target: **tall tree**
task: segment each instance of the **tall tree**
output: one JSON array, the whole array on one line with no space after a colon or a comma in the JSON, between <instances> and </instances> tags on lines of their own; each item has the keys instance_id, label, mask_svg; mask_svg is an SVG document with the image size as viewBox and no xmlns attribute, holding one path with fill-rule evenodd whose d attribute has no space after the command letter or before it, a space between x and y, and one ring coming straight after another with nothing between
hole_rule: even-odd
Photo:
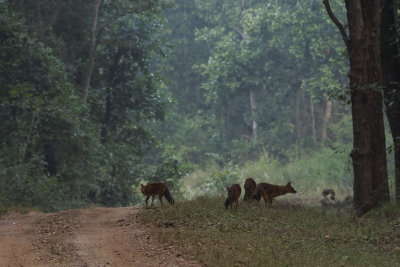
<instances>
[{"instance_id":1,"label":"tall tree","mask_svg":"<svg viewBox=\"0 0 400 267\"><path fill-rule=\"evenodd\" d=\"M339 29L348 51L350 63L350 72L349 70L353 125L353 149L351 153L354 172L354 205L359 216L361 216L382 202L389 201L389 195L384 126L383 119L383 100L381 88L382 82L381 53L380 39L381 35L381 9L380 0L345 0L349 30L348 36L342 24L335 16L332 11L328 0L324 0L323 2L330 17Z\"/></svg>"},{"instance_id":2,"label":"tall tree","mask_svg":"<svg viewBox=\"0 0 400 267\"><path fill-rule=\"evenodd\" d=\"M400 120L400 57L398 46L399 45L397 37L396 18L397 18L395 0L384 0L382 3L382 13L381 36L381 54L383 78L384 94L384 101L388 120L392 135L395 167L395 188L396 200L400 202Z\"/></svg>"}]
</instances>

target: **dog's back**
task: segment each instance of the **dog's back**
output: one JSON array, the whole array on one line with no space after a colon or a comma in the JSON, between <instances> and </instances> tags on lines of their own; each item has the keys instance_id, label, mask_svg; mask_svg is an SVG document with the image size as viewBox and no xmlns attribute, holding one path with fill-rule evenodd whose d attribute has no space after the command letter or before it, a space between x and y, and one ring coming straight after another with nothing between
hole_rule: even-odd
<instances>
[{"instance_id":1,"label":"dog's back","mask_svg":"<svg viewBox=\"0 0 400 267\"><path fill-rule=\"evenodd\" d=\"M258 201L262 196L266 203L268 201L271 205L272 203L273 198L274 198L278 196L284 195L288 193L297 193L297 192L293 187L289 181L287 184L282 186L270 184L268 183L261 183L257 184L255 192L252 197Z\"/></svg>"},{"instance_id":2,"label":"dog's back","mask_svg":"<svg viewBox=\"0 0 400 267\"><path fill-rule=\"evenodd\" d=\"M159 182L157 183L152 183L145 185L147 186L140 185L142 186L141 189L142 194L146 195L147 196L160 195L164 195L167 189L167 186L163 183Z\"/></svg>"}]
</instances>

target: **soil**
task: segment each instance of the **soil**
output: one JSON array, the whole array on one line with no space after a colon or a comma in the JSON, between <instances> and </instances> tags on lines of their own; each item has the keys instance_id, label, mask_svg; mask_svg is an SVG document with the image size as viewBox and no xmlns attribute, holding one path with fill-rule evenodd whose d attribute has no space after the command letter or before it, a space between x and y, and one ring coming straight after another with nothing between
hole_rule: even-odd
<instances>
[{"instance_id":1,"label":"soil","mask_svg":"<svg viewBox=\"0 0 400 267\"><path fill-rule=\"evenodd\" d=\"M38 212L31 212L27 214L10 214L0 217L0 266L202 266L201 263L188 259L189 255L184 255L178 250L172 246L162 244L158 242L157 230L141 223L136 217L141 208L137 207L111 208L96 207L92 208L72 210L46 214Z\"/></svg>"}]
</instances>

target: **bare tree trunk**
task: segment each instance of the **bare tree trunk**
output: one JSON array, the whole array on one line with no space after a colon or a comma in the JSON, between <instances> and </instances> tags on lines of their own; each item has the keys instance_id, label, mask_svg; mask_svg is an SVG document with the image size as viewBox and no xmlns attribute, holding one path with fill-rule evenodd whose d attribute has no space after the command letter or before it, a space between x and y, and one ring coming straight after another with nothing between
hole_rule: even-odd
<instances>
[{"instance_id":1,"label":"bare tree trunk","mask_svg":"<svg viewBox=\"0 0 400 267\"><path fill-rule=\"evenodd\" d=\"M254 97L253 89L250 89L249 96L250 100L250 104L252 120L252 134L255 139L257 136L257 123L255 119L256 115L256 103ZM235 27L236 28L233 28L239 35L246 44L250 43L249 42L249 37L247 33L243 30L239 28ZM244 2L243 0L241 5L242 13L245 9ZM257 84L258 86L258 81Z\"/></svg>"},{"instance_id":2,"label":"bare tree trunk","mask_svg":"<svg viewBox=\"0 0 400 267\"><path fill-rule=\"evenodd\" d=\"M88 91L94 67L95 61L95 52L97 44L96 43L96 32L97 24L99 9L101 2L101 0L94 0L95 2L94 11L94 15L91 30L90 44L89 55L88 68L84 77L83 85L82 90L82 100L83 104L87 104Z\"/></svg>"},{"instance_id":3,"label":"bare tree trunk","mask_svg":"<svg viewBox=\"0 0 400 267\"><path fill-rule=\"evenodd\" d=\"M327 129L328 125L332 112L332 102L329 100L327 100L325 108L325 112L322 126L321 139L321 144L323 144L327 137Z\"/></svg>"},{"instance_id":4,"label":"bare tree trunk","mask_svg":"<svg viewBox=\"0 0 400 267\"><path fill-rule=\"evenodd\" d=\"M188 61L189 51L189 38L185 35L184 34L183 41L183 51L184 61L186 62ZM190 110L192 103L191 99L191 95L187 94L186 94L185 98L186 106L187 110ZM187 77L185 77L183 83L184 84L183 88L185 92L189 92L190 90L190 85L188 81ZM188 12L186 8L186 6L183 11L183 17L184 23L188 23ZM199 89L197 89L196 92L197 93Z\"/></svg>"},{"instance_id":5,"label":"bare tree trunk","mask_svg":"<svg viewBox=\"0 0 400 267\"><path fill-rule=\"evenodd\" d=\"M184 41L184 57L187 57L189 54L189 39L186 35L183 37ZM187 23L188 19L188 12L186 8L184 8L183 13L183 15L185 23Z\"/></svg>"},{"instance_id":6,"label":"bare tree trunk","mask_svg":"<svg viewBox=\"0 0 400 267\"><path fill-rule=\"evenodd\" d=\"M303 140L309 133L308 128L310 127L305 123L308 119L308 107L305 94L304 95L304 91L301 87L300 92L300 100L301 98L300 105L300 124Z\"/></svg>"},{"instance_id":7,"label":"bare tree trunk","mask_svg":"<svg viewBox=\"0 0 400 267\"><path fill-rule=\"evenodd\" d=\"M122 52L119 48L114 55L113 61L113 65L111 67L109 71L107 82L106 95L106 107L104 116L103 121L101 133L101 140L102 144L104 144L108 142L109 136L109 130L112 117L113 103L113 97L111 89L113 87L116 74L118 70L118 64L122 56Z\"/></svg>"},{"instance_id":8,"label":"bare tree trunk","mask_svg":"<svg viewBox=\"0 0 400 267\"><path fill-rule=\"evenodd\" d=\"M398 39L396 29L396 10L395 1L391 0L381 0L382 8L381 42L381 52L384 91L384 101L386 109L386 113L390 127L392 135L394 151L395 173L395 190L396 200L400 202L400 70L400 54L397 46L398 44Z\"/></svg>"},{"instance_id":9,"label":"bare tree trunk","mask_svg":"<svg viewBox=\"0 0 400 267\"><path fill-rule=\"evenodd\" d=\"M316 125L315 121L314 106L312 98L311 94L309 99L310 101L310 111L311 121L312 131L312 135L314 143L316 143L317 139L316 138Z\"/></svg>"},{"instance_id":10,"label":"bare tree trunk","mask_svg":"<svg viewBox=\"0 0 400 267\"><path fill-rule=\"evenodd\" d=\"M380 31L381 19L380 0L345 0L350 37L346 33L343 26L333 14L328 0L324 0L324 4L331 19L338 27L347 46L350 62L350 72L349 70L353 124L353 148L351 155L353 161L354 177L354 205L360 217L364 214L381 203L389 200L388 175L387 176L386 156L385 137L383 119L382 93L378 90L378 86L382 85L382 76L380 46Z\"/></svg>"},{"instance_id":11,"label":"bare tree trunk","mask_svg":"<svg viewBox=\"0 0 400 267\"><path fill-rule=\"evenodd\" d=\"M300 129L300 100L301 94L300 92L301 88L297 91L296 104L296 130L298 139L300 140L302 136L302 133Z\"/></svg>"},{"instance_id":12,"label":"bare tree trunk","mask_svg":"<svg viewBox=\"0 0 400 267\"><path fill-rule=\"evenodd\" d=\"M256 103L254 97L253 90L250 89L249 98L250 96L250 103L252 119L252 129L253 137L256 138L257 136L257 123L255 118L256 116Z\"/></svg>"}]
</instances>

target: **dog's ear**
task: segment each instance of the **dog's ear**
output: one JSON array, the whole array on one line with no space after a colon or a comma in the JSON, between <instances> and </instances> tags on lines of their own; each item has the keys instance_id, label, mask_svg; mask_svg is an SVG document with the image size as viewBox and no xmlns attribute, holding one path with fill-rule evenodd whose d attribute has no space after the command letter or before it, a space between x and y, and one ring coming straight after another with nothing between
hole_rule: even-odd
<instances>
[{"instance_id":1,"label":"dog's ear","mask_svg":"<svg viewBox=\"0 0 400 267\"><path fill-rule=\"evenodd\" d=\"M141 186L142 189L144 187L142 183Z\"/></svg>"},{"instance_id":2,"label":"dog's ear","mask_svg":"<svg viewBox=\"0 0 400 267\"><path fill-rule=\"evenodd\" d=\"M228 192L229 192L229 187L226 187Z\"/></svg>"},{"instance_id":3,"label":"dog's ear","mask_svg":"<svg viewBox=\"0 0 400 267\"><path fill-rule=\"evenodd\" d=\"M288 181L287 186L291 186L291 182L289 182Z\"/></svg>"}]
</instances>

